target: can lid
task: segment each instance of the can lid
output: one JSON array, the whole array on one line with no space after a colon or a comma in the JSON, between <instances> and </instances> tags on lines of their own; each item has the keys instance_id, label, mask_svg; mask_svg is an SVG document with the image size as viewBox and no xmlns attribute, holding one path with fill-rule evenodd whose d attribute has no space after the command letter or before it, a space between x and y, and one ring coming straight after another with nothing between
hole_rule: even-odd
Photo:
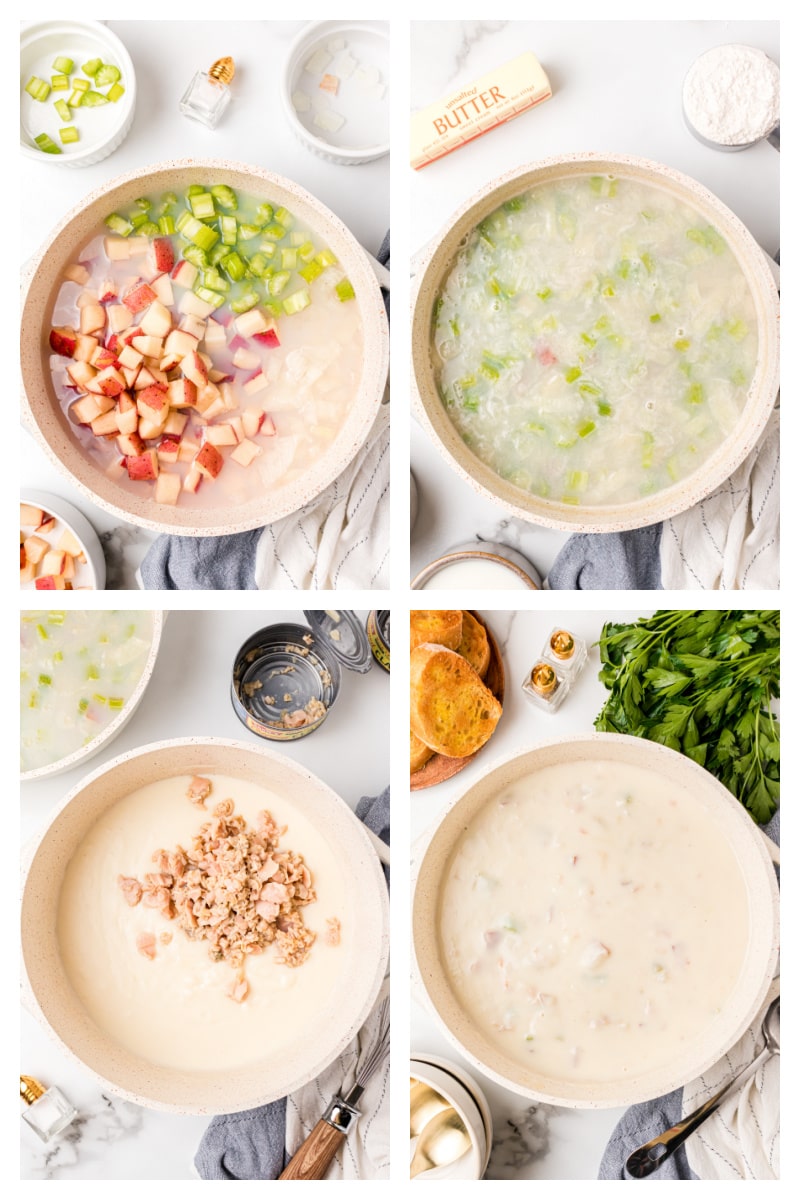
<instances>
[{"instance_id":1,"label":"can lid","mask_svg":"<svg viewBox=\"0 0 800 1200\"><path fill-rule=\"evenodd\" d=\"M337 660L347 669L360 673L366 673L371 669L373 660L365 630L355 613L349 610L302 610L314 634L321 639Z\"/></svg>"}]
</instances>

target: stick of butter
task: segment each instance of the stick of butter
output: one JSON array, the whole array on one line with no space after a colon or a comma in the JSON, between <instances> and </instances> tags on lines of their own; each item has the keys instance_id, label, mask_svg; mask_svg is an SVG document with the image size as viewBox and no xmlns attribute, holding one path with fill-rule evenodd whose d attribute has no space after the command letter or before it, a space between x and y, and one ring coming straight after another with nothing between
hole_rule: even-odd
<instances>
[{"instance_id":1,"label":"stick of butter","mask_svg":"<svg viewBox=\"0 0 800 1200\"><path fill-rule=\"evenodd\" d=\"M510 120L550 97L552 93L547 75L533 53L527 52L481 78L472 84L412 115L411 122L411 167L418 169L449 153L495 127Z\"/></svg>"}]
</instances>

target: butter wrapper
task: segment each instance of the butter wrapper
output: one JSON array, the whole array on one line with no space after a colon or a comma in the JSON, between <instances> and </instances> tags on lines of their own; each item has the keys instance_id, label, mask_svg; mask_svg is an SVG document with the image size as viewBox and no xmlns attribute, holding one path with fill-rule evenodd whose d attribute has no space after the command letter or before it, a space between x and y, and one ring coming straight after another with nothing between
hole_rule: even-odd
<instances>
[{"instance_id":1,"label":"butter wrapper","mask_svg":"<svg viewBox=\"0 0 800 1200\"><path fill-rule=\"evenodd\" d=\"M482 77L474 83L412 115L411 122L411 166L417 170L548 99L552 93L547 75L533 53L527 52Z\"/></svg>"}]
</instances>

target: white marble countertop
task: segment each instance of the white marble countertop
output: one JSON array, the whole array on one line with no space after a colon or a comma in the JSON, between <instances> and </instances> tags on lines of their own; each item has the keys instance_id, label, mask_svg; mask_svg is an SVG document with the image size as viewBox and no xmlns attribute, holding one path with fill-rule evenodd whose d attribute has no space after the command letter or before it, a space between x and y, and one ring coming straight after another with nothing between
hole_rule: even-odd
<instances>
[{"instance_id":1,"label":"white marble countertop","mask_svg":"<svg viewBox=\"0 0 800 1200\"><path fill-rule=\"evenodd\" d=\"M471 764L456 776L429 789L411 793L411 835L415 858L450 802L466 790L497 761L540 742L593 730L593 722L608 694L597 678L600 652L593 646L606 620L629 621L652 610L547 612L481 611L497 640L506 670L503 716L492 739ZM574 1110L531 1102L481 1075L452 1045L418 996L411 1006L411 1053L433 1053L463 1067L486 1093L494 1124L493 1150L486 1179L595 1179L606 1143L624 1109ZM583 671L556 713L542 712L525 697L520 687L553 627L562 623L589 643L589 657Z\"/></svg>"},{"instance_id":2,"label":"white marble countertop","mask_svg":"<svg viewBox=\"0 0 800 1200\"><path fill-rule=\"evenodd\" d=\"M701 145L686 129L681 112L681 84L688 67L698 55L716 44L739 42L755 45L779 62L779 26L777 21L547 21L451 21L411 22L411 108L422 108L525 51L533 51L549 76L554 96L547 102L439 160L410 175L412 252L418 252L445 226L454 210L494 177L526 162L566 152L594 151L636 154L671 165L705 184L738 215L771 256L779 249L779 155L765 142L743 153L722 153ZM440 453L418 426L412 423L411 463L419 494L419 513L411 544L411 575L454 546L478 540L500 541L521 551L545 576L569 535L511 518L443 465Z\"/></svg>"},{"instance_id":3,"label":"white marble countertop","mask_svg":"<svg viewBox=\"0 0 800 1200\"><path fill-rule=\"evenodd\" d=\"M53 226L90 190L127 171L162 160L179 157L226 157L258 165L297 181L340 217L369 252L377 254L389 222L389 157L357 167L340 166L317 157L296 139L283 114L279 93L281 69L291 41L305 21L182 21L111 21L107 23L128 47L137 75L137 107L132 129L118 151L93 167L70 169L56 166L44 156L35 160L20 156L20 191L23 217L20 233L21 265L32 256ZM49 491L73 503L86 515L101 537L108 564L107 589L136 587L135 572L155 536L152 532L127 524L84 499L65 474L54 468L33 437L23 429L20 441L20 486ZM178 101L194 73L226 53L234 58L237 70L232 100L217 129L209 130L179 113Z\"/></svg>"},{"instance_id":4,"label":"white marble countertop","mask_svg":"<svg viewBox=\"0 0 800 1200\"><path fill-rule=\"evenodd\" d=\"M24 844L35 836L61 798L86 774L126 750L167 738L208 734L257 744L261 741L238 721L229 698L230 675L236 651L251 633L268 623L284 621L306 624L300 609L283 611L173 612L167 620L157 663L141 705L114 742L87 765L51 779L24 784L21 789L21 831ZM105 1094L94 1078L68 1055L24 1008L21 1014L21 1070L45 1083L58 1085L81 1112L81 1121L50 1146L44 1146L27 1126L21 1124L21 1177L25 1179L192 1179L191 1162L208 1119L150 1111ZM288 743L265 743L317 774L354 809L361 796L379 794L389 783L388 744L389 676L375 664L365 676L344 670L339 697L326 722L310 736Z\"/></svg>"}]
</instances>

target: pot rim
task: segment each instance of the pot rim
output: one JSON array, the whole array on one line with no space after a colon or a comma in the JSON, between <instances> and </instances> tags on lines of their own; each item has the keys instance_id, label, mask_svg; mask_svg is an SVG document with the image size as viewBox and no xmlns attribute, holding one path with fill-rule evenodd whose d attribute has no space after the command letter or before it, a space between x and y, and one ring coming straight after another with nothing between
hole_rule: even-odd
<instances>
[{"instance_id":1,"label":"pot rim","mask_svg":"<svg viewBox=\"0 0 800 1200\"><path fill-rule=\"evenodd\" d=\"M528 162L497 176L464 201L422 251L411 288L412 352L412 402L415 415L450 467L483 497L528 523L571 532L617 532L654 524L681 513L722 485L752 450L775 407L779 383L778 331L778 291L766 255L742 221L709 189L680 170L644 157L614 152L588 151L565 154ZM469 450L447 417L433 382L429 332L432 301L451 262L459 239L472 231L479 220L500 204L499 193L518 194L524 180L530 187L540 180L591 173L604 164L678 192L690 206L711 211L727 237L756 303L759 333L758 360L746 403L735 429L693 474L653 495L618 505L571 506L523 492L498 476Z\"/></svg>"}]
</instances>

